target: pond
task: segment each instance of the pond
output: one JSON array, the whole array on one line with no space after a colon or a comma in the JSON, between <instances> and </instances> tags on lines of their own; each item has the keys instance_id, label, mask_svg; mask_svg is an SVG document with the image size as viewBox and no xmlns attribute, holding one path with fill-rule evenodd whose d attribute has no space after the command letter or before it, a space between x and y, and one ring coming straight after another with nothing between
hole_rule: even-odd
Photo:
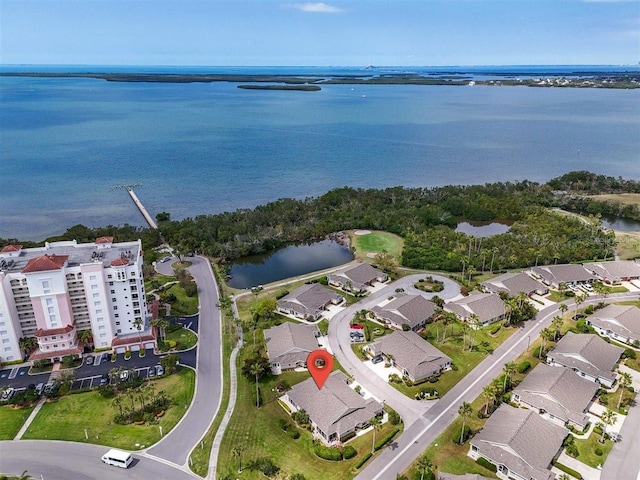
<instances>
[{"instance_id":1,"label":"pond","mask_svg":"<svg viewBox=\"0 0 640 480\"><path fill-rule=\"evenodd\" d=\"M231 279L228 281L228 285L234 288L248 288L336 266L350 262L354 257L351 251L345 246L331 240L325 240L308 244L298 244L285 247L269 254L247 257L233 263L230 270Z\"/></svg>"},{"instance_id":2,"label":"pond","mask_svg":"<svg viewBox=\"0 0 640 480\"><path fill-rule=\"evenodd\" d=\"M640 222L635 220L625 218L613 217L602 217L603 226L614 230L626 232L636 231L640 231Z\"/></svg>"},{"instance_id":3,"label":"pond","mask_svg":"<svg viewBox=\"0 0 640 480\"><path fill-rule=\"evenodd\" d=\"M505 233L509 230L511 226L495 222L487 224L472 224L468 222L460 222L454 230L459 233L463 233L477 237L488 237Z\"/></svg>"}]
</instances>

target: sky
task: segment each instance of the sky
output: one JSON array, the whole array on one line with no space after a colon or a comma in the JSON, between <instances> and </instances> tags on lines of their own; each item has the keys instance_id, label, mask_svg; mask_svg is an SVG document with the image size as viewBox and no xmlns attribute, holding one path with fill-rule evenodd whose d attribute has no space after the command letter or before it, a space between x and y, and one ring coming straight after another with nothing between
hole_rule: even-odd
<instances>
[{"instance_id":1,"label":"sky","mask_svg":"<svg viewBox=\"0 0 640 480\"><path fill-rule=\"evenodd\" d=\"M206 66L367 66L510 65L600 65L638 64L640 60L640 0L345 0L320 2L300 2L285 0L0 0L0 64L177 65Z\"/></svg>"}]
</instances>

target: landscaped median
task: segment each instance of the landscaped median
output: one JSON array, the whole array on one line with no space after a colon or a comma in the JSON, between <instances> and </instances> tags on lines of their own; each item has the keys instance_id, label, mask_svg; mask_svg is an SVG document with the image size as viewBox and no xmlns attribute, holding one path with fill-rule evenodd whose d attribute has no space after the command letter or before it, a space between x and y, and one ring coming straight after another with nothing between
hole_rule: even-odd
<instances>
[{"instance_id":1,"label":"landscaped median","mask_svg":"<svg viewBox=\"0 0 640 480\"><path fill-rule=\"evenodd\" d=\"M105 398L95 391L67 395L45 404L24 434L23 439L39 439L73 441L91 443L132 450L148 447L161 439L160 426L163 435L167 435L183 416L192 400L195 388L195 372L188 368L183 368L176 374L154 380L156 391L163 392L169 399L171 405L162 416L157 417L157 422L140 424L121 425L114 423L115 416L119 413L111 398ZM135 408L140 399L123 394L123 401L131 401Z\"/></svg>"}]
</instances>

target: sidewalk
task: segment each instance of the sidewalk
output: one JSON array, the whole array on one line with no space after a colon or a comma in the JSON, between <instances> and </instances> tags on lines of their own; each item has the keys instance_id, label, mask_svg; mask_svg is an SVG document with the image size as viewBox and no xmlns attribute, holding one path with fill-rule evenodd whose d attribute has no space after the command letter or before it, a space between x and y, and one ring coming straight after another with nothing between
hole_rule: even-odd
<instances>
[{"instance_id":1,"label":"sidewalk","mask_svg":"<svg viewBox=\"0 0 640 480\"><path fill-rule=\"evenodd\" d=\"M600 480L601 472L599 469L593 468L583 463L578 460L567 455L566 453L562 452L558 459L558 462L564 465L573 469L581 474L584 480ZM559 475L564 473L555 467L553 467L551 471Z\"/></svg>"},{"instance_id":2,"label":"sidewalk","mask_svg":"<svg viewBox=\"0 0 640 480\"><path fill-rule=\"evenodd\" d=\"M19 431L14 438L14 440L20 440L30 425L37 415L47 399L44 397L39 400L39 401Z\"/></svg>"}]
</instances>

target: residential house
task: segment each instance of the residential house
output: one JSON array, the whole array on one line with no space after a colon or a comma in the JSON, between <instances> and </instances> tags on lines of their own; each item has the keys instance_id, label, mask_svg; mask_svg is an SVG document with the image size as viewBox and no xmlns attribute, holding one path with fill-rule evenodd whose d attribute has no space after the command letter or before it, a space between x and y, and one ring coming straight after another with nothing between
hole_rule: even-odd
<instances>
[{"instance_id":1,"label":"residential house","mask_svg":"<svg viewBox=\"0 0 640 480\"><path fill-rule=\"evenodd\" d=\"M563 366L571 369L582 377L601 384L608 388L612 387L616 379L615 369L624 349L610 344L597 335L593 334L576 334L572 332L568 332L547 355L547 363L554 366Z\"/></svg>"},{"instance_id":2,"label":"residential house","mask_svg":"<svg viewBox=\"0 0 640 480\"><path fill-rule=\"evenodd\" d=\"M281 398L295 411L303 410L308 414L315 435L328 445L335 444L348 435L368 427L369 422L372 418L383 414L383 405L373 398L365 399L348 385L348 379L343 372L336 370L331 373L322 388L318 388L314 380L310 378L296 385Z\"/></svg>"},{"instance_id":3,"label":"residential house","mask_svg":"<svg viewBox=\"0 0 640 480\"><path fill-rule=\"evenodd\" d=\"M524 272L518 273L506 273L486 281L481 284L485 291L499 294L503 292L508 294L513 297L517 296L521 293L525 293L528 297L534 294L543 295L549 292L546 286L532 278Z\"/></svg>"},{"instance_id":4,"label":"residential house","mask_svg":"<svg viewBox=\"0 0 640 480\"><path fill-rule=\"evenodd\" d=\"M403 325L407 325L410 330L416 331L424 326L433 316L436 312L438 307L432 302L428 300L422 295L404 295L402 294L387 303L373 307L371 311L378 320L387 324L393 328L398 329L403 329Z\"/></svg>"},{"instance_id":5,"label":"residential house","mask_svg":"<svg viewBox=\"0 0 640 480\"><path fill-rule=\"evenodd\" d=\"M586 263L585 262L584 267L595 275L605 283L611 285L620 283L624 281L636 280L640 279L640 262L632 260L621 261Z\"/></svg>"},{"instance_id":6,"label":"residential house","mask_svg":"<svg viewBox=\"0 0 640 480\"><path fill-rule=\"evenodd\" d=\"M532 267L531 272L534 278L538 278L545 284L555 289L559 289L561 284L578 284L591 283L597 280L597 277L583 266L575 264L562 264L555 265Z\"/></svg>"},{"instance_id":7,"label":"residential house","mask_svg":"<svg viewBox=\"0 0 640 480\"><path fill-rule=\"evenodd\" d=\"M497 467L497 476L502 479L509 480L555 480L555 474L550 470L553 459L557 455L568 432L565 428L544 420L536 413L529 410L515 408L503 403L490 417L481 431L470 440L470 448L468 455L475 460L482 457Z\"/></svg>"},{"instance_id":8,"label":"residential house","mask_svg":"<svg viewBox=\"0 0 640 480\"><path fill-rule=\"evenodd\" d=\"M286 322L280 325L264 330L264 335L266 340L267 352L273 374L280 374L283 370L306 367L306 361L309 354L320 347L317 339L320 335L320 331L316 325L304 325L288 322Z\"/></svg>"},{"instance_id":9,"label":"residential house","mask_svg":"<svg viewBox=\"0 0 640 480\"><path fill-rule=\"evenodd\" d=\"M460 299L445 304L444 310L455 313L460 320L466 322L471 323L471 315L476 315L481 325L484 326L501 320L505 318L507 314L506 307L500 296L494 293L484 293L472 291L469 295Z\"/></svg>"},{"instance_id":10,"label":"residential house","mask_svg":"<svg viewBox=\"0 0 640 480\"><path fill-rule=\"evenodd\" d=\"M366 291L367 287L372 285L377 282L384 282L388 280L388 276L383 272L366 263L355 263L326 276L330 285L341 288L346 291L354 293L360 293Z\"/></svg>"},{"instance_id":11,"label":"residential house","mask_svg":"<svg viewBox=\"0 0 640 480\"><path fill-rule=\"evenodd\" d=\"M277 301L277 308L278 312L306 320L313 321L320 319L322 315L330 305L337 305L344 302L344 297L332 290L318 283L305 284Z\"/></svg>"},{"instance_id":12,"label":"residential house","mask_svg":"<svg viewBox=\"0 0 640 480\"><path fill-rule=\"evenodd\" d=\"M413 331L396 331L379 339L365 348L374 356L383 355L391 359L391 363L402 372L403 376L407 377L414 383L424 380L443 371L450 369L452 360Z\"/></svg>"},{"instance_id":13,"label":"residential house","mask_svg":"<svg viewBox=\"0 0 640 480\"><path fill-rule=\"evenodd\" d=\"M557 368L541 363L536 366L512 392L512 401L521 406L537 411L542 417L562 426L571 425L582 431L589 422L588 411L593 399L599 388L598 384L578 376L566 368Z\"/></svg>"},{"instance_id":14,"label":"residential house","mask_svg":"<svg viewBox=\"0 0 640 480\"><path fill-rule=\"evenodd\" d=\"M640 342L640 308L632 305L615 305L611 304L602 309L595 312L586 318L586 322L594 328L599 334L610 337L616 340L624 343L635 344Z\"/></svg>"}]
</instances>

